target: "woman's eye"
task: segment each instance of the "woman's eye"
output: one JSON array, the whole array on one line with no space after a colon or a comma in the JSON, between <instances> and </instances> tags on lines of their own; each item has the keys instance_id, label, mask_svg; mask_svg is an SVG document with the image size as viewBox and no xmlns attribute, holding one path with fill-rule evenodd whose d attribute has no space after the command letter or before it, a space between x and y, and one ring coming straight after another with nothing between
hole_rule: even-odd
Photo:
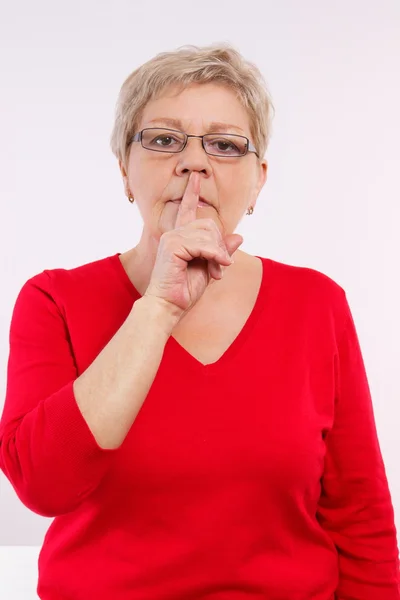
<instances>
[{"instance_id":1,"label":"woman's eye","mask_svg":"<svg viewBox=\"0 0 400 600\"><path fill-rule=\"evenodd\" d=\"M229 141L225 140L215 140L211 143L217 151L222 153L233 152L238 152L238 149L236 145Z\"/></svg>"},{"instance_id":2,"label":"woman's eye","mask_svg":"<svg viewBox=\"0 0 400 600\"><path fill-rule=\"evenodd\" d=\"M218 142L218 148L221 150L225 150L235 148L235 146L231 143L229 143L224 141L220 141L222 142Z\"/></svg>"},{"instance_id":3,"label":"woman's eye","mask_svg":"<svg viewBox=\"0 0 400 600\"><path fill-rule=\"evenodd\" d=\"M159 136L159 137L155 139L153 143L155 142L156 144L164 146L168 146L172 144L170 142L176 141L175 139L170 136Z\"/></svg>"}]
</instances>

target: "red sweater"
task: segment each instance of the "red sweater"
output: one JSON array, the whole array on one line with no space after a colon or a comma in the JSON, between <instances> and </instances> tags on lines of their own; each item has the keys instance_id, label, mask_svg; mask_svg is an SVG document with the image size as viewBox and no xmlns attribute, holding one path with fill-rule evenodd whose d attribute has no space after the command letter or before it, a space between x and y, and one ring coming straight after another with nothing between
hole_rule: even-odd
<instances>
[{"instance_id":1,"label":"red sweater","mask_svg":"<svg viewBox=\"0 0 400 600\"><path fill-rule=\"evenodd\" d=\"M0 426L0 465L24 505L39 515L53 517L40 554L38 594L42 600L339 600L400 600L398 551L391 498L376 432L369 387L355 327L344 290L330 278L317 271L262 258L264 275L257 302L246 324L222 358L204 367L170 336L157 374L147 397L123 444L117 450L100 449L75 402L72 383L91 363L126 319L134 301L139 297L116 254L76 268L46 270L26 281L19 294L12 314L6 399Z\"/></svg>"}]
</instances>

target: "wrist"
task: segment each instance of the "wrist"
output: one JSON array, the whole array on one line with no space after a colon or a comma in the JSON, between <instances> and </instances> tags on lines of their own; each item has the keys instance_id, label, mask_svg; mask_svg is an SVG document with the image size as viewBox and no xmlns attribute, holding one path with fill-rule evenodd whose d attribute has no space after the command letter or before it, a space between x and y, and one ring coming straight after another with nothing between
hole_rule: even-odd
<instances>
[{"instance_id":1,"label":"wrist","mask_svg":"<svg viewBox=\"0 0 400 600\"><path fill-rule=\"evenodd\" d=\"M137 309L143 312L142 317L150 322L159 326L169 338L174 328L180 320L184 312L184 311L175 305L159 297L144 294L140 299L135 302L134 306L138 305Z\"/></svg>"}]
</instances>

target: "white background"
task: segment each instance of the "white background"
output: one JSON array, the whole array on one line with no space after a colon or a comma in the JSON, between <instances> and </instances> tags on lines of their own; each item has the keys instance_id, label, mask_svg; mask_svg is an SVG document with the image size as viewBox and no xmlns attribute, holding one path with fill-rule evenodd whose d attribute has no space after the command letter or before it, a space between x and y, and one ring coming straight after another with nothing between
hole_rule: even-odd
<instances>
[{"instance_id":1,"label":"white background","mask_svg":"<svg viewBox=\"0 0 400 600\"><path fill-rule=\"evenodd\" d=\"M398 524L400 512L399 418L400 260L400 2L396 0L316 0L204 1L71 1L63 3L48 0L1 2L0 37L0 168L0 255L1 283L0 306L0 410L4 402L9 324L17 293L28 278L44 269L75 266L132 248L139 240L142 223L135 205L131 206L125 197L117 163L109 148L115 101L123 81L133 70L159 52L175 49L182 44L202 45L228 40L261 69L268 83L276 109L271 143L267 153L270 174L253 216L244 218L237 230L245 239L242 250L292 264L311 267L326 273L346 289L361 342L374 403L377 426ZM22 505L7 479L0 473L0 582L0 590L9 590L4 598L35 598L37 553L51 520L35 515Z\"/></svg>"}]
</instances>

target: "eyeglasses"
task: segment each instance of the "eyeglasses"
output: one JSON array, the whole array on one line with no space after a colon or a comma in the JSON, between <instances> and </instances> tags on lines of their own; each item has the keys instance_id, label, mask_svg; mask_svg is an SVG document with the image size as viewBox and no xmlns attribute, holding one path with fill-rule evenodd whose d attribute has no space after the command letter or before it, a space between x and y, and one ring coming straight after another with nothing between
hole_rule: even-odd
<instances>
[{"instance_id":1,"label":"eyeglasses","mask_svg":"<svg viewBox=\"0 0 400 600\"><path fill-rule=\"evenodd\" d=\"M178 153L183 151L187 144L188 138L192 137L201 139L203 148L207 154L220 157L240 157L245 155L249 152L253 152L258 156L257 150L247 137L234 134L209 133L202 136L189 135L177 130L162 128L147 128L135 134L130 140L129 143L140 141L143 148L154 151L168 153Z\"/></svg>"}]
</instances>

